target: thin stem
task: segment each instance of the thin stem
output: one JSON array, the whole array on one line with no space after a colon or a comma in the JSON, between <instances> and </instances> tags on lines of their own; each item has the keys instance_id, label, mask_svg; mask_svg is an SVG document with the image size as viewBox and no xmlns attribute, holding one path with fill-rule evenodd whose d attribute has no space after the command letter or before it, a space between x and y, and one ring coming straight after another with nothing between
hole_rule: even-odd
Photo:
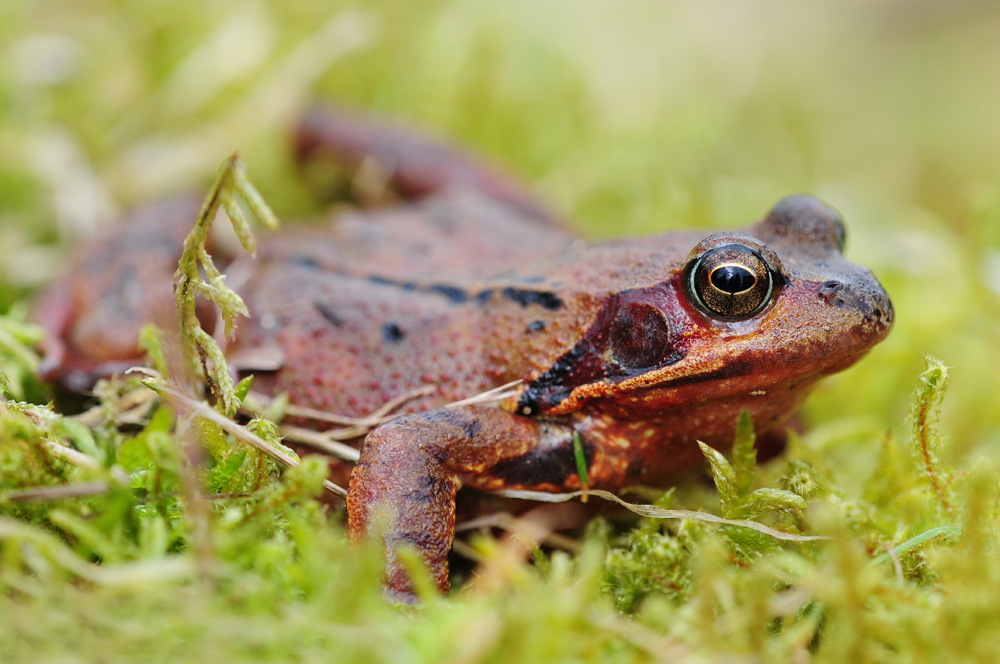
<instances>
[{"instance_id":1,"label":"thin stem","mask_svg":"<svg viewBox=\"0 0 1000 664\"><path fill-rule=\"evenodd\" d=\"M930 443L931 432L928 420L932 407L928 402L921 402L917 409L915 427L917 431L917 437L925 467L925 471L937 496L947 513L951 513L953 509L945 493L945 487L935 468L935 464Z\"/></svg>"},{"instance_id":2,"label":"thin stem","mask_svg":"<svg viewBox=\"0 0 1000 664\"><path fill-rule=\"evenodd\" d=\"M299 465L298 461L272 446L255 434L211 408L207 404L195 400L173 387L163 383L150 384L150 388L160 393L171 403L215 424L238 439L272 458L286 467L295 467ZM346 499L347 491L343 488L325 479L322 485L330 492Z\"/></svg>"}]
</instances>

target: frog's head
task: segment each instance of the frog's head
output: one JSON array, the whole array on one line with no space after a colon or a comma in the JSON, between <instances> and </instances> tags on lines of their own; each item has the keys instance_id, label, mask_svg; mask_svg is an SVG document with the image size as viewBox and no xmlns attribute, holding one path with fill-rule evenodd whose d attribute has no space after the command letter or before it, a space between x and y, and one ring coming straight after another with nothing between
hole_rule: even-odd
<instances>
[{"instance_id":1,"label":"frog's head","mask_svg":"<svg viewBox=\"0 0 1000 664\"><path fill-rule=\"evenodd\" d=\"M888 334L893 322L893 306L881 285L869 270L843 258L845 230L838 213L813 197L800 195L781 200L763 221L740 232L719 232L696 243L682 264L671 265L665 280L650 286L625 290L609 297L581 340L544 374L530 384L518 403L523 412L569 413L590 402L623 417L642 417L691 403L766 393L779 386L786 392L810 386L817 379L851 365Z\"/></svg>"}]
</instances>

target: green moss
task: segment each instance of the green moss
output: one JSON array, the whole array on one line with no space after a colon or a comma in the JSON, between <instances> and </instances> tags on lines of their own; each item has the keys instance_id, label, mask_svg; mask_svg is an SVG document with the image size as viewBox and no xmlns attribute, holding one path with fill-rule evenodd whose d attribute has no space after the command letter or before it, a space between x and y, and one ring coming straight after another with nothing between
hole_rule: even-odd
<instances>
[{"instance_id":1,"label":"green moss","mask_svg":"<svg viewBox=\"0 0 1000 664\"><path fill-rule=\"evenodd\" d=\"M116 397L136 386L102 386L102 421L90 429L37 406L49 397L32 379L34 333L16 308L0 324L0 369L5 378L0 430L0 662L73 661L613 662L654 661L995 661L998 655L1000 574L995 548L1000 451L1000 298L998 285L1000 144L995 76L999 11L988 3L730 3L726 5L634 1L598 3L375 0L360 7L378 27L361 49L317 64L311 75L258 89L303 40L349 4L309 2L90 2L24 0L0 6L0 311L20 297L27 243L55 237L69 249L102 220L98 200L129 206L175 190L207 188L220 157L241 148L263 193L283 218L317 212L324 197L311 194L292 165L286 118L266 105L318 95L400 116L478 149L532 181L544 199L594 237L689 227L734 227L761 216L783 194L814 191L844 212L850 230L848 257L872 268L892 295L898 318L892 336L855 367L826 381L804 407L805 430L775 462L756 464L744 430L735 456L713 456L715 487L693 481L666 495L660 505L755 518L774 527L831 537L819 543L780 543L744 529L716 529L691 521L611 520L592 523L578 553L533 548L535 562L491 539L475 547L483 561L451 597L405 613L384 604L378 589L378 554L345 542L342 506L316 502L323 464L313 458L284 473L215 429L204 437L211 452L192 465L175 436L175 413L160 404L137 426L116 424ZM209 493L199 541L185 481ZM948 400L942 365L924 366L927 353L948 363ZM49 443L81 453L76 466Z\"/></svg>"}]
</instances>

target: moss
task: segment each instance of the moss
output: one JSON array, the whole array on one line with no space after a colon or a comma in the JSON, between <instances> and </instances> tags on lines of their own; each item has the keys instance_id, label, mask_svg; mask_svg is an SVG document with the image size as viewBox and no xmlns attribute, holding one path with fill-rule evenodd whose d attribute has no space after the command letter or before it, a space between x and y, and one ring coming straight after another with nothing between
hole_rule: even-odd
<instances>
[{"instance_id":1,"label":"moss","mask_svg":"<svg viewBox=\"0 0 1000 664\"><path fill-rule=\"evenodd\" d=\"M0 644L1 661L466 661L816 661L994 661L998 656L1000 571L995 551L1000 444L998 251L1000 125L996 124L997 9L990 4L779 3L775 4L593 3L375 0L361 7L378 27L360 49L316 65L303 79L269 78L299 44L348 3L284 2L126 3L25 0L0 4L0 233L0 310L15 305L0 325L0 370L6 376L0 422ZM690 521L595 521L574 553L534 548L535 563L491 540L478 548L478 570L448 598L405 613L384 604L377 586L378 555L346 544L341 508L315 500L322 469L314 459L281 473L215 429L213 455L192 465L176 437L175 413L160 404L137 424L121 424L116 400L135 385L102 387L100 423L84 428L38 405L48 397L33 380L32 330L15 304L32 266L54 271L81 237L108 219L102 200L125 206L210 181L219 157L241 147L262 191L282 217L315 213L321 205L292 167L285 120L262 103L306 98L313 93L407 118L468 144L530 178L545 199L595 237L687 227L732 227L758 217L785 193L812 190L843 211L850 229L848 256L872 268L892 295L898 317L892 336L853 369L827 380L804 406L807 434L792 435L784 456L762 465L745 453L715 461L715 487L696 481L679 487L660 504L753 517L774 527L831 537L816 543L778 543L741 529L715 529ZM205 494L205 516L195 519L183 484L190 481ZM925 366L928 352L950 365L947 400L941 365ZM58 237L60 245L33 254L30 242Z\"/></svg>"}]
</instances>

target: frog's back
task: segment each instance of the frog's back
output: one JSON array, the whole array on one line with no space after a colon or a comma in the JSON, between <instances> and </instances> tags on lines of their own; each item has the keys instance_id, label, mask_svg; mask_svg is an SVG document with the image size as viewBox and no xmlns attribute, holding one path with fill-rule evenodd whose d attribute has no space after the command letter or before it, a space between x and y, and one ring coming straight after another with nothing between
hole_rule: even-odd
<instances>
[{"instance_id":1,"label":"frog's back","mask_svg":"<svg viewBox=\"0 0 1000 664\"><path fill-rule=\"evenodd\" d=\"M419 202L366 210L356 209L340 210L326 223L288 231L263 240L260 255L262 261L302 263L316 266L328 271L399 281L418 281L483 279L559 253L575 241L573 235L557 225L523 213L510 205L492 199L475 190L453 189Z\"/></svg>"},{"instance_id":2,"label":"frog's back","mask_svg":"<svg viewBox=\"0 0 1000 664\"><path fill-rule=\"evenodd\" d=\"M295 145L302 163L331 160L344 169L352 186L378 173L378 197L358 196L355 201L374 208L339 209L331 222L306 229L289 229L272 238L261 238L258 268L239 260L229 267L230 283L245 295L259 287L259 301L285 307L280 298L293 295L308 303L317 281L358 280L351 285L329 286L329 301L358 312L379 301L381 311L408 313L413 305L433 318L438 307L455 307L456 280L482 279L522 262L553 254L573 240L571 234L514 180L461 153L408 130L342 113L317 110L307 115L300 126ZM69 273L37 299L31 316L48 330L42 376L77 391L87 389L98 378L141 362L142 352L135 343L140 327L151 320L170 329L173 319L172 275L183 238L196 217L199 201L186 199L176 204L157 206L130 216L106 242L91 246ZM248 365L273 368L278 365L271 332L252 322L233 350L249 357ZM150 228L165 229L170 238L149 245ZM366 323L380 330L393 316L373 316ZM263 320L274 320L265 308L258 311L251 301L251 312ZM434 357L433 343L424 338L422 356ZM215 315L204 306L203 323L210 329ZM339 337L349 348L369 347L351 341L346 332ZM300 269L315 270L312 277L294 281ZM363 343L372 338L370 329L356 331ZM423 294L408 293L419 283L429 285ZM397 384L391 378L379 383L389 390ZM217 265L227 260L214 250ZM348 386L357 392L356 381Z\"/></svg>"},{"instance_id":3,"label":"frog's back","mask_svg":"<svg viewBox=\"0 0 1000 664\"><path fill-rule=\"evenodd\" d=\"M436 388L433 394L410 402L411 409L425 409L468 397L501 384L508 377L501 367L488 367L484 285L494 275L512 271L521 263L543 260L564 251L575 240L561 228L471 190L455 189L416 203L369 210L342 210L323 226L288 232L264 240L257 261L240 266L251 276L235 278L254 318L241 326L236 342L227 353L234 367L257 376L258 386L273 392L287 391L293 402L347 415L365 415L399 395L430 385Z\"/></svg>"},{"instance_id":4,"label":"frog's back","mask_svg":"<svg viewBox=\"0 0 1000 664\"><path fill-rule=\"evenodd\" d=\"M409 404L414 408L432 407L469 396L493 386L473 360L482 348L478 309L451 292L423 289L378 278L339 273L303 262L264 264L248 283L247 303L254 317L238 331L236 344L227 353L231 366L256 375L257 385L270 392L287 392L294 403L351 416L366 415L395 397L428 385L437 386L434 394Z\"/></svg>"}]
</instances>

